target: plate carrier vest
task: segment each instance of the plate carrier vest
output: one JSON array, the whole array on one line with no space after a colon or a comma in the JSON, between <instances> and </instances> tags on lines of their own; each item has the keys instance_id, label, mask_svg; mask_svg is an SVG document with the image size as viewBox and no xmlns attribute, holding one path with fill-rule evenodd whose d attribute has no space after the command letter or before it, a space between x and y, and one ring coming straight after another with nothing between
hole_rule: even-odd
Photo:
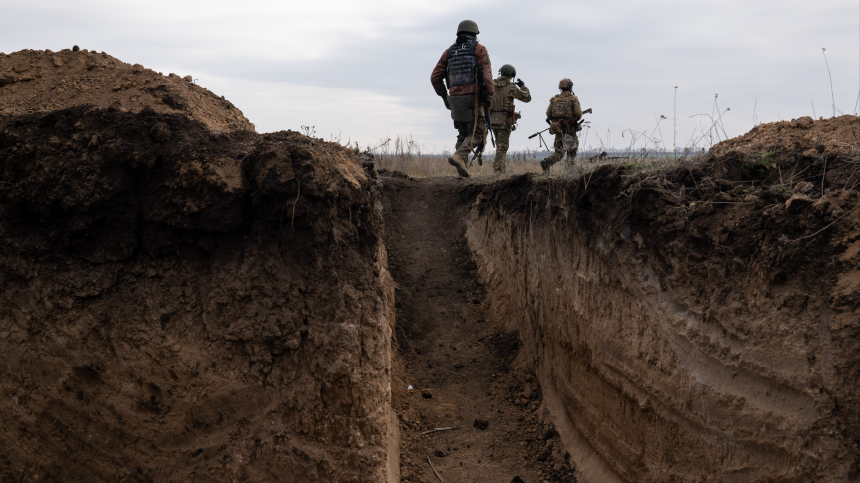
<instances>
[{"instance_id":1,"label":"plate carrier vest","mask_svg":"<svg viewBox=\"0 0 860 483\"><path fill-rule=\"evenodd\" d=\"M461 44L455 43L449 48L447 58L448 65L447 70L448 77L447 78L448 88L473 84L476 82L476 71L477 64L475 56L475 50L478 43L476 39L469 37L467 41Z\"/></svg>"},{"instance_id":2,"label":"plate carrier vest","mask_svg":"<svg viewBox=\"0 0 860 483\"><path fill-rule=\"evenodd\" d=\"M513 84L509 82L505 83L498 80L494 80L495 89L495 93L492 99L490 109L490 123L491 127L497 128L513 126L516 122L515 117L513 99L510 95L510 92L513 88Z\"/></svg>"}]
</instances>

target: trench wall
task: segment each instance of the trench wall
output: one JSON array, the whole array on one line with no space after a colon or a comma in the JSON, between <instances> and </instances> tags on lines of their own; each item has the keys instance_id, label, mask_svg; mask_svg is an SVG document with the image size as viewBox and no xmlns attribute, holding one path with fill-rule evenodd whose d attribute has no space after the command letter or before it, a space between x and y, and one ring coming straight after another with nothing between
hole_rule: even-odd
<instances>
[{"instance_id":1,"label":"trench wall","mask_svg":"<svg viewBox=\"0 0 860 483\"><path fill-rule=\"evenodd\" d=\"M397 425L392 423L389 381L393 288L381 239L381 208L372 183L346 149L289 132L261 136L250 132L216 133L182 116L83 108L37 116L0 119L0 143L4 156L0 195L0 437L0 481L398 481Z\"/></svg>"},{"instance_id":2,"label":"trench wall","mask_svg":"<svg viewBox=\"0 0 860 483\"><path fill-rule=\"evenodd\" d=\"M489 293L493 316L518 333L525 344L520 363L534 367L543 387L546 404L573 457L583 481L848 481L858 476L858 319L858 217L822 236L789 246L781 236L802 234L808 214L788 213L783 203L682 205L660 182L622 176L623 172L605 167L586 179L536 181L526 176L488 186L478 197L468 222L468 240ZM858 203L856 192L833 195L847 206Z\"/></svg>"}]
</instances>

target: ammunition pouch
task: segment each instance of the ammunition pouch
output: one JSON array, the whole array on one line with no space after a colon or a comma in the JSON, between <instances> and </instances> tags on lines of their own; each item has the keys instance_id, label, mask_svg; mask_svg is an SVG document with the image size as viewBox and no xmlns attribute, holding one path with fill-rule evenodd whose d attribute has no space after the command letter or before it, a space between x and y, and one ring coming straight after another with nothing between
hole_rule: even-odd
<instances>
[{"instance_id":1,"label":"ammunition pouch","mask_svg":"<svg viewBox=\"0 0 860 483\"><path fill-rule=\"evenodd\" d=\"M578 122L571 118L569 119L551 119L550 128L550 134L576 133L582 129Z\"/></svg>"},{"instance_id":2,"label":"ammunition pouch","mask_svg":"<svg viewBox=\"0 0 860 483\"><path fill-rule=\"evenodd\" d=\"M509 126L513 124L508 112L504 111L490 111L490 126L494 128L503 128Z\"/></svg>"},{"instance_id":3,"label":"ammunition pouch","mask_svg":"<svg viewBox=\"0 0 860 483\"><path fill-rule=\"evenodd\" d=\"M475 98L474 94L467 94L469 95L448 96L448 102L450 106L452 119L456 122L474 122L475 118L475 114L474 110L475 104Z\"/></svg>"}]
</instances>

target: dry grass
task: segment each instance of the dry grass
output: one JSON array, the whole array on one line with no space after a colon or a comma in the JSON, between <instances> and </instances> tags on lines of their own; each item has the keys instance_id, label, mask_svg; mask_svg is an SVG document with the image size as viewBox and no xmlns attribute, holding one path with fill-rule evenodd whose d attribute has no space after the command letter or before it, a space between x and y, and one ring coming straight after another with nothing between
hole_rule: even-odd
<instances>
[{"instance_id":1,"label":"dry grass","mask_svg":"<svg viewBox=\"0 0 860 483\"><path fill-rule=\"evenodd\" d=\"M376 169L385 169L391 171L400 171L412 177L420 178L425 177L457 176L456 169L448 163L448 155L433 154L417 156L376 156ZM506 174L522 174L530 172L539 173L541 169L537 161L516 161L509 157L506 163ZM493 175L492 158L484 158L484 164L479 166L476 161L469 169L470 174L474 177L489 176Z\"/></svg>"},{"instance_id":2,"label":"dry grass","mask_svg":"<svg viewBox=\"0 0 860 483\"><path fill-rule=\"evenodd\" d=\"M411 177L418 178L428 177L457 176L456 169L448 163L448 153L438 154L424 154L420 145L411 138L398 138L381 140L378 146L368 150L373 154L376 168L391 171L399 171ZM643 171L647 172L664 169L676 165L680 160L694 157L688 151L678 157L669 154L646 151L631 152L630 148L621 150L611 150L603 157L598 156L604 151L592 148L580 152L573 167L568 167L565 161L559 162L551 168L550 176L576 176L590 172L596 167L605 164L616 164L623 165L634 171ZM528 173L542 174L539 161L547 156L550 152L526 149L519 151L508 151L506 158L506 175L518 175ZM469 170L472 177L494 176L492 165L494 153L490 152L483 159L483 165L473 162Z\"/></svg>"},{"instance_id":3,"label":"dry grass","mask_svg":"<svg viewBox=\"0 0 860 483\"><path fill-rule=\"evenodd\" d=\"M425 154L420 144L410 137L405 138L399 137L381 140L377 146L368 150L374 157L376 168L391 171L399 171L416 178L428 177L457 176L456 169L448 163L449 153L435 154ZM541 173L539 161L549 153L529 150L510 152L506 158L506 174ZM469 171L473 177L490 176L494 174L492 168L493 152L484 155L481 166L477 161L473 161Z\"/></svg>"}]
</instances>

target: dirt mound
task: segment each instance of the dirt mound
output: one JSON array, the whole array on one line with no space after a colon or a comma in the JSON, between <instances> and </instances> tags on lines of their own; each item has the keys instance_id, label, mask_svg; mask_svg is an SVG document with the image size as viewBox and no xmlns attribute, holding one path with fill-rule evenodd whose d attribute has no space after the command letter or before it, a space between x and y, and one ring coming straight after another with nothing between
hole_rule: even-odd
<instances>
[{"instance_id":1,"label":"dirt mound","mask_svg":"<svg viewBox=\"0 0 860 483\"><path fill-rule=\"evenodd\" d=\"M581 177L564 179L513 178L484 189L472 211L468 237L491 301L491 313L523 337L520 363L535 368L549 409L580 473L586 481L734 480L739 481L843 481L860 477L860 276L860 194L845 183L857 169L851 158L833 152L816 159L785 151L762 158L757 152L732 151L668 171L638 171L637 166L605 166Z\"/></svg>"},{"instance_id":2,"label":"dirt mound","mask_svg":"<svg viewBox=\"0 0 860 483\"><path fill-rule=\"evenodd\" d=\"M789 121L782 121L758 125L744 135L721 142L712 147L710 153L717 155L723 155L731 151L756 152L769 152L773 154L781 150L789 154L798 154L812 158L828 154L836 154L856 156L860 155L860 117L849 115L815 121L809 116Z\"/></svg>"},{"instance_id":3,"label":"dirt mound","mask_svg":"<svg viewBox=\"0 0 860 483\"><path fill-rule=\"evenodd\" d=\"M60 52L25 50L9 54L0 54L0 115L16 115L59 110L82 105L88 105L134 112L151 109L159 113L179 113L198 121L211 130L223 131L246 130L254 131L254 127L232 103L193 83L191 76L181 77L172 73L166 76L137 64L127 64L103 52L64 49Z\"/></svg>"},{"instance_id":4,"label":"dirt mound","mask_svg":"<svg viewBox=\"0 0 860 483\"><path fill-rule=\"evenodd\" d=\"M182 114L136 113L83 106L42 115L0 116L0 275L0 435L0 481L397 481L397 429L390 412L390 341L394 288L386 268L380 201L376 187L347 149L290 132L259 135L245 130L219 134Z\"/></svg>"}]
</instances>

